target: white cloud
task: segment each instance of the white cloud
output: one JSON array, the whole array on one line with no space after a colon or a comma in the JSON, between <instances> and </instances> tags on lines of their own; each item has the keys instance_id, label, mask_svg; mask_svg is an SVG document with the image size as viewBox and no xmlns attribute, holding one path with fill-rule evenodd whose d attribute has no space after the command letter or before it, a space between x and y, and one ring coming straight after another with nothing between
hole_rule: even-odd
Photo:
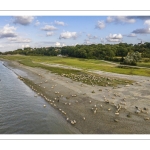
<instances>
[{"instance_id":1,"label":"white cloud","mask_svg":"<svg viewBox=\"0 0 150 150\"><path fill-rule=\"evenodd\" d=\"M65 46L66 46L63 42L62 47Z\"/></svg>"},{"instance_id":2,"label":"white cloud","mask_svg":"<svg viewBox=\"0 0 150 150\"><path fill-rule=\"evenodd\" d=\"M4 46L0 44L0 48L3 48Z\"/></svg>"},{"instance_id":3,"label":"white cloud","mask_svg":"<svg viewBox=\"0 0 150 150\"><path fill-rule=\"evenodd\" d=\"M138 36L134 33L130 33L130 34L126 36L128 37L134 37Z\"/></svg>"},{"instance_id":4,"label":"white cloud","mask_svg":"<svg viewBox=\"0 0 150 150\"><path fill-rule=\"evenodd\" d=\"M48 25L45 25L45 27L41 28L42 30L47 31L52 31L58 29L56 27Z\"/></svg>"},{"instance_id":5,"label":"white cloud","mask_svg":"<svg viewBox=\"0 0 150 150\"><path fill-rule=\"evenodd\" d=\"M109 23L113 22L118 23L135 23L136 21L136 19L132 17L122 16L114 16L116 17L112 16L108 16L110 17L107 17L106 22Z\"/></svg>"},{"instance_id":6,"label":"white cloud","mask_svg":"<svg viewBox=\"0 0 150 150\"><path fill-rule=\"evenodd\" d=\"M4 26L3 29L0 30L0 38L11 37L16 37L17 35L15 32L16 28L13 26L9 26L9 24L8 24Z\"/></svg>"},{"instance_id":7,"label":"white cloud","mask_svg":"<svg viewBox=\"0 0 150 150\"><path fill-rule=\"evenodd\" d=\"M15 18L14 16L14 20L13 23L18 24L24 25L28 25L29 24L33 21L34 17L30 16L16 16Z\"/></svg>"},{"instance_id":8,"label":"white cloud","mask_svg":"<svg viewBox=\"0 0 150 150\"><path fill-rule=\"evenodd\" d=\"M84 44L88 45L91 44L90 40L86 39L84 40Z\"/></svg>"},{"instance_id":9,"label":"white cloud","mask_svg":"<svg viewBox=\"0 0 150 150\"><path fill-rule=\"evenodd\" d=\"M87 34L87 37L90 39L97 39L99 37L95 36L91 35L92 34Z\"/></svg>"},{"instance_id":10,"label":"white cloud","mask_svg":"<svg viewBox=\"0 0 150 150\"><path fill-rule=\"evenodd\" d=\"M29 47L31 46L27 44L26 46L25 44L25 47Z\"/></svg>"},{"instance_id":11,"label":"white cloud","mask_svg":"<svg viewBox=\"0 0 150 150\"><path fill-rule=\"evenodd\" d=\"M47 32L46 34L47 36L51 36L55 33L53 32Z\"/></svg>"},{"instance_id":12,"label":"white cloud","mask_svg":"<svg viewBox=\"0 0 150 150\"><path fill-rule=\"evenodd\" d=\"M60 47L61 45L61 43L57 42L54 44L56 47Z\"/></svg>"},{"instance_id":13,"label":"white cloud","mask_svg":"<svg viewBox=\"0 0 150 150\"><path fill-rule=\"evenodd\" d=\"M106 37L106 40L109 42L118 42L122 41L122 37L123 38L121 34L110 34L110 35Z\"/></svg>"},{"instance_id":14,"label":"white cloud","mask_svg":"<svg viewBox=\"0 0 150 150\"><path fill-rule=\"evenodd\" d=\"M36 19L35 26L41 25L39 24L41 23L37 20Z\"/></svg>"},{"instance_id":15,"label":"white cloud","mask_svg":"<svg viewBox=\"0 0 150 150\"><path fill-rule=\"evenodd\" d=\"M69 31L61 33L59 39L68 39L73 38L73 39L77 38L77 32L70 32Z\"/></svg>"},{"instance_id":16,"label":"white cloud","mask_svg":"<svg viewBox=\"0 0 150 150\"><path fill-rule=\"evenodd\" d=\"M27 44L26 45L22 45L22 48L26 48L31 46Z\"/></svg>"},{"instance_id":17,"label":"white cloud","mask_svg":"<svg viewBox=\"0 0 150 150\"><path fill-rule=\"evenodd\" d=\"M129 18L125 16L117 16L116 19L119 23L120 20L120 22L127 23L135 23L136 20L132 18Z\"/></svg>"},{"instance_id":18,"label":"white cloud","mask_svg":"<svg viewBox=\"0 0 150 150\"><path fill-rule=\"evenodd\" d=\"M57 25L64 26L65 26L65 23L60 21L56 21L56 19L54 23Z\"/></svg>"},{"instance_id":19,"label":"white cloud","mask_svg":"<svg viewBox=\"0 0 150 150\"><path fill-rule=\"evenodd\" d=\"M150 28L140 28L142 29L137 29L132 32L132 33L141 34L150 34Z\"/></svg>"},{"instance_id":20,"label":"white cloud","mask_svg":"<svg viewBox=\"0 0 150 150\"><path fill-rule=\"evenodd\" d=\"M22 45L22 50L24 47L24 45Z\"/></svg>"},{"instance_id":21,"label":"white cloud","mask_svg":"<svg viewBox=\"0 0 150 150\"><path fill-rule=\"evenodd\" d=\"M148 25L147 26L146 28L142 28L133 30L132 34L133 33L140 34L150 34L150 19L148 19L144 21L144 25Z\"/></svg>"},{"instance_id":22,"label":"white cloud","mask_svg":"<svg viewBox=\"0 0 150 150\"><path fill-rule=\"evenodd\" d=\"M105 43L105 38L100 38L101 43Z\"/></svg>"},{"instance_id":23,"label":"white cloud","mask_svg":"<svg viewBox=\"0 0 150 150\"><path fill-rule=\"evenodd\" d=\"M114 21L115 20L114 17L112 17L108 16L106 20L107 23L110 23Z\"/></svg>"},{"instance_id":24,"label":"white cloud","mask_svg":"<svg viewBox=\"0 0 150 150\"><path fill-rule=\"evenodd\" d=\"M149 26L150 28L150 18L149 20L145 20L144 24Z\"/></svg>"},{"instance_id":25,"label":"white cloud","mask_svg":"<svg viewBox=\"0 0 150 150\"><path fill-rule=\"evenodd\" d=\"M9 37L8 40L12 42L19 43L30 43L32 41L30 39L18 37Z\"/></svg>"},{"instance_id":26,"label":"white cloud","mask_svg":"<svg viewBox=\"0 0 150 150\"><path fill-rule=\"evenodd\" d=\"M105 28L105 24L104 21L98 21L95 27L96 28L101 29Z\"/></svg>"}]
</instances>

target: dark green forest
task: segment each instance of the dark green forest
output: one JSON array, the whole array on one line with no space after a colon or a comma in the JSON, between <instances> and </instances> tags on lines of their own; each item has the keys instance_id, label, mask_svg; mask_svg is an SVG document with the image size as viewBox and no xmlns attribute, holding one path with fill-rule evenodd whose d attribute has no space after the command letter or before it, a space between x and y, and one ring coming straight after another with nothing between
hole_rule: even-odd
<instances>
[{"instance_id":1,"label":"dark green forest","mask_svg":"<svg viewBox=\"0 0 150 150\"><path fill-rule=\"evenodd\" d=\"M124 62L124 58L130 53L131 54L136 52L140 53L141 57L144 58L150 58L150 43L148 42L141 44L134 44L136 45L124 43L114 44L108 44L102 45L104 44L100 44L94 45L96 44L86 45L67 46L61 47L52 47L30 48L30 47L22 49L18 49L13 51L8 51L0 54L5 55L10 54L12 55L17 54L35 56L54 56L61 55L71 57L81 58L92 59L97 59L113 61Z\"/></svg>"}]
</instances>

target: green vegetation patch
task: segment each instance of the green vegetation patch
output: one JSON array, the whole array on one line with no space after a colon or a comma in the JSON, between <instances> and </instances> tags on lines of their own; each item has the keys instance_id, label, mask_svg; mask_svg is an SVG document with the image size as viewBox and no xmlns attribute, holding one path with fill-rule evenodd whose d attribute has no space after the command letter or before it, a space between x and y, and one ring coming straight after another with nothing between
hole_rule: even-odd
<instances>
[{"instance_id":1,"label":"green vegetation patch","mask_svg":"<svg viewBox=\"0 0 150 150\"><path fill-rule=\"evenodd\" d=\"M59 57L41 56L35 56L9 55L1 55L0 58L2 58L10 60L17 61L25 65L33 67L42 67L46 69L47 68L51 68L52 71L54 67L47 66L49 65L47 64L57 64L69 66L83 69L84 70L99 70L109 72L117 73L121 74L134 75L146 76L150 76L150 69L144 68L136 69L138 68L128 67L119 67L115 65L99 60L89 59L70 58L70 57L65 58ZM60 73L64 71L64 69L62 69L62 71L59 67ZM138 62L138 66L142 65L143 64ZM147 66L150 65L150 63L148 63L147 62ZM146 64L146 63L142 63L145 64L144 65ZM70 73L72 72L70 71L69 71Z\"/></svg>"},{"instance_id":2,"label":"green vegetation patch","mask_svg":"<svg viewBox=\"0 0 150 150\"><path fill-rule=\"evenodd\" d=\"M94 85L103 86L113 86L129 84L133 83L133 81L127 80L116 78L110 78L103 76L102 76L82 70L66 69L67 68L54 67L46 65L39 63L32 62L36 60L35 57L31 56L30 57L24 56L6 56L5 59L8 58L6 59L12 60L16 60L20 63L27 66L33 67L37 67L45 69L51 71L53 73L57 73L57 74L71 79L75 81L91 85L96 86ZM38 57L36 56L36 58L43 59L43 62L45 57ZM101 66L105 69L107 68L105 66ZM52 57L48 58L51 59L51 58ZM47 57L46 60L47 62ZM55 57L54 59L56 59Z\"/></svg>"}]
</instances>

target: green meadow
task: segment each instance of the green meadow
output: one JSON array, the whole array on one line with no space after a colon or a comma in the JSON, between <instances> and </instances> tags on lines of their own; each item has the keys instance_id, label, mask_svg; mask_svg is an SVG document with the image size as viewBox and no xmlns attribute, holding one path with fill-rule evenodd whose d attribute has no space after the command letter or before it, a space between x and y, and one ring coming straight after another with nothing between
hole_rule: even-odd
<instances>
[{"instance_id":1,"label":"green meadow","mask_svg":"<svg viewBox=\"0 0 150 150\"><path fill-rule=\"evenodd\" d=\"M63 72L79 72L79 70L67 69L55 67L48 66L48 64L56 64L74 67L81 69L84 71L93 70L99 70L109 72L117 73L121 74L134 75L146 76L150 76L150 69L146 68L125 67L119 67L116 65L105 62L100 60L90 59L83 59L77 58L63 57L45 56L33 56L15 55L0 55L0 58L16 61L20 62L22 64L33 67L39 67L50 70L53 72L59 73L60 74ZM150 63L138 63L138 66L146 67L150 67Z\"/></svg>"}]
</instances>

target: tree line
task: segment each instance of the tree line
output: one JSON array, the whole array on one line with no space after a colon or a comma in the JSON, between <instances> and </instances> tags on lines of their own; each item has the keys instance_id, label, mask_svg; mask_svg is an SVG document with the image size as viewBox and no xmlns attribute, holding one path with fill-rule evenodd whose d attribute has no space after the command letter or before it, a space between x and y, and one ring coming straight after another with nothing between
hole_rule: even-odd
<instances>
[{"instance_id":1,"label":"tree line","mask_svg":"<svg viewBox=\"0 0 150 150\"><path fill-rule=\"evenodd\" d=\"M79 58L94 59L100 59L113 61L124 62L125 57L130 53L131 54L135 52L139 52L143 58L150 58L150 43L148 42L147 42L143 44L134 44L136 45L124 43L114 44L104 44L106 45L100 44L82 45L71 46L57 47L52 47L30 48L30 47L22 49L18 49L13 51L9 51L1 53L2 54L4 55L11 54L31 55L36 56L38 55L43 56L56 56L60 54L64 56L75 57Z\"/></svg>"}]
</instances>

